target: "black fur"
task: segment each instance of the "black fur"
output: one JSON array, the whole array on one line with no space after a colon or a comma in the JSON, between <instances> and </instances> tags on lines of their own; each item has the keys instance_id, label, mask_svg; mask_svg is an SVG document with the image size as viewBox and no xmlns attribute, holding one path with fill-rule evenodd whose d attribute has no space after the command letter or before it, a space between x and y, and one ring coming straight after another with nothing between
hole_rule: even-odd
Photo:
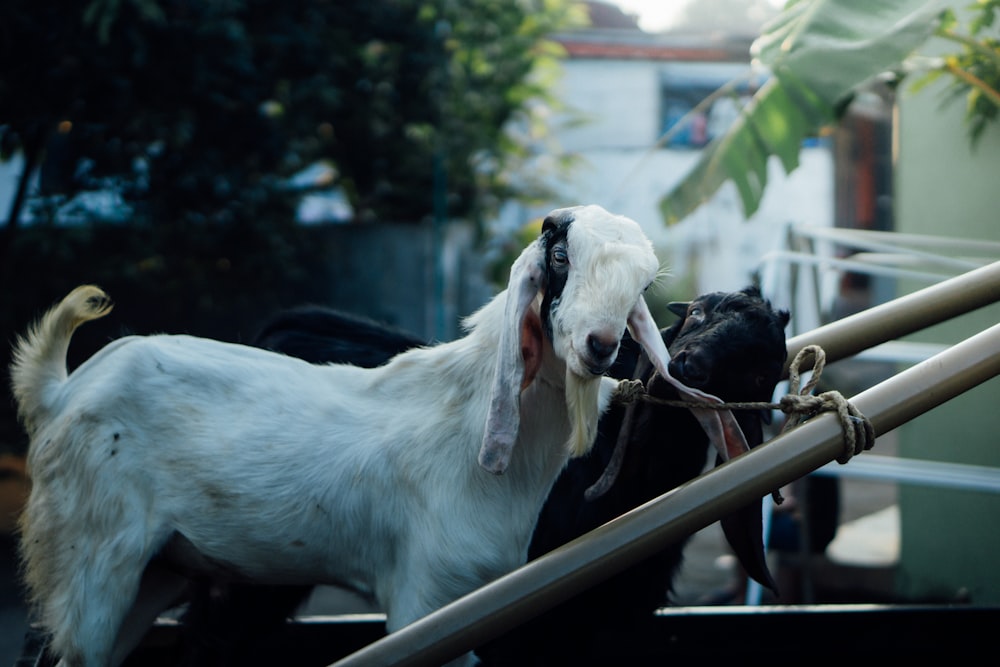
<instances>
[{"instance_id":1,"label":"black fur","mask_svg":"<svg viewBox=\"0 0 1000 667\"><path fill-rule=\"evenodd\" d=\"M545 252L546 285L541 308L541 319L544 332L549 340L553 339L551 315L554 310L558 308L568 276L569 260L563 262L553 257L556 252L565 254L568 231L574 219L571 212L563 211L560 216L549 215L543 222L541 239Z\"/></svg>"},{"instance_id":2,"label":"black fur","mask_svg":"<svg viewBox=\"0 0 1000 667\"><path fill-rule=\"evenodd\" d=\"M312 363L347 363L368 368L381 365L397 354L427 342L409 333L366 318L318 306L303 306L284 311L266 323L250 344L303 359Z\"/></svg>"}]
</instances>

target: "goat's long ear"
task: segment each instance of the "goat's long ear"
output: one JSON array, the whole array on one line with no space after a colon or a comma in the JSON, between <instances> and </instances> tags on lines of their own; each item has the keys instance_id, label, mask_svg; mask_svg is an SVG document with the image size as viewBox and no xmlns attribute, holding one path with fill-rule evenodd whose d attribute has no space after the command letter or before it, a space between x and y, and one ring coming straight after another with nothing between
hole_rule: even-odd
<instances>
[{"instance_id":1,"label":"goat's long ear","mask_svg":"<svg viewBox=\"0 0 1000 667\"><path fill-rule=\"evenodd\" d=\"M762 585L770 589L775 595L779 594L777 585L769 570L763 539L763 519L761 498L758 498L721 519L720 524L726 539L748 575ZM746 414L742 420L744 433L751 449L763 443L763 429L759 413L751 412Z\"/></svg>"},{"instance_id":2,"label":"goat's long ear","mask_svg":"<svg viewBox=\"0 0 1000 667\"><path fill-rule=\"evenodd\" d=\"M544 288L544 249L537 239L521 255L512 266L506 296L503 326L498 347L488 415L478 461L483 468L495 474L502 474L509 465L519 427L521 390L531 382L541 363L542 345L542 326L537 314L530 307L539 291Z\"/></svg>"},{"instance_id":3,"label":"goat's long ear","mask_svg":"<svg viewBox=\"0 0 1000 667\"><path fill-rule=\"evenodd\" d=\"M663 378L677 388L681 395L697 401L717 403L723 402L719 398L696 389L688 387L670 375L668 368L670 357L644 299L641 297L628 318L628 326L633 338L639 342L656 369ZM745 437L731 412L708 409L691 408L692 413L700 423L723 460L728 460L749 450Z\"/></svg>"}]
</instances>

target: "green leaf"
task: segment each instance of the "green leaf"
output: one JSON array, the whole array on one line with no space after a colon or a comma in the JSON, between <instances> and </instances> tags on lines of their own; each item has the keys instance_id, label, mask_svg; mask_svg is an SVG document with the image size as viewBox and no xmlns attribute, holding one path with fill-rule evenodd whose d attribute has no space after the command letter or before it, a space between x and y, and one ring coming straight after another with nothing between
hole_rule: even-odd
<instances>
[{"instance_id":1,"label":"green leaf","mask_svg":"<svg viewBox=\"0 0 1000 667\"><path fill-rule=\"evenodd\" d=\"M714 195L725 181L731 180L740 194L745 216L749 217L757 210L766 185L767 162L772 155L778 157L787 173L796 168L802 141L836 119L838 112L858 89L880 74L896 68L931 35L937 24L937 18L947 6L946 0L881 0L877 2L858 2L854 0L799 0L788 3L782 13L768 25L751 49L757 61L769 68L773 76L757 93L730 129L704 150L692 171L660 200L660 209L668 225L683 218Z\"/></svg>"},{"instance_id":2,"label":"green leaf","mask_svg":"<svg viewBox=\"0 0 1000 667\"><path fill-rule=\"evenodd\" d=\"M748 218L757 210L766 185L767 163L771 154L779 158L786 172L790 172L798 166L801 143L815 128L832 120L832 109L822 105L810 91L790 80L788 85L783 85L774 77L761 88L728 131L704 149L694 169L659 204L666 224L674 224L712 197L727 179L732 181L740 195L744 213Z\"/></svg>"},{"instance_id":3,"label":"green leaf","mask_svg":"<svg viewBox=\"0 0 1000 667\"><path fill-rule=\"evenodd\" d=\"M937 24L937 18L948 5L947 0L883 0L863 3L850 0L819 0L812 2L799 2L790 9L794 17L765 27L765 31L750 50L780 78L786 70L807 84L823 101L832 106L869 79L898 65L931 35Z\"/></svg>"}]
</instances>

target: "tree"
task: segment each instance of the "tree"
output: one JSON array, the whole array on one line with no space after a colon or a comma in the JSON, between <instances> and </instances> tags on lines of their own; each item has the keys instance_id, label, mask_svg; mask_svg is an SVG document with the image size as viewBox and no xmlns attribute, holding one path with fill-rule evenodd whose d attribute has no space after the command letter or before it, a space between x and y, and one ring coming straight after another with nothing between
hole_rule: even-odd
<instances>
[{"instance_id":1,"label":"tree","mask_svg":"<svg viewBox=\"0 0 1000 667\"><path fill-rule=\"evenodd\" d=\"M133 217L227 221L273 205L290 212L291 194L280 186L289 175L318 159L332 162L361 219L419 220L433 211L434 161L447 172L447 213L458 217L477 213L497 192L506 197L504 172L523 150L505 134L506 125L548 98L536 75L554 55L544 38L575 16L566 0L497 3L486 0L373 0L369 2L234 0L93 0L84 5L66 0L41 3L11 0L0 9L3 51L0 81L0 148L4 157L22 150L29 171L42 165L41 194L69 197L78 192L113 185L135 209Z\"/></svg>"},{"instance_id":2,"label":"tree","mask_svg":"<svg viewBox=\"0 0 1000 667\"><path fill-rule=\"evenodd\" d=\"M546 36L583 18L570 0L370 0L361 3L336 0L6 0L0 4L0 159L20 154L25 162L18 197L0 230L0 335L8 342L50 303L81 282L98 282L118 300L122 320L139 332L183 331L232 340L248 333L255 317L291 303L323 300L324 244L314 230L295 223L295 206L302 193L288 187L290 177L320 160L334 168L334 185L346 192L358 221L423 222L431 216L476 220L503 199L521 194L507 182L531 144L510 127L539 127L539 109L553 103L546 84L559 55ZM73 338L76 361L119 332L96 323ZM9 400L0 402L0 448L17 438ZM114 205L103 209L80 204L84 194L111 197ZM9 349L0 353L0 366L6 376Z\"/></svg>"},{"instance_id":3,"label":"tree","mask_svg":"<svg viewBox=\"0 0 1000 667\"><path fill-rule=\"evenodd\" d=\"M754 58L769 69L772 75L729 130L708 147L690 173L661 199L661 210L668 225L681 219L714 194L728 179L737 187L747 218L755 212L767 183L767 159L778 156L787 172L796 169L803 138L838 120L855 93L877 76L893 73L897 86L904 79L920 79L922 73L953 76L955 80L954 93L968 97L970 134L974 141L985 123L995 120L1000 104L1000 41L982 33L992 25L1000 7L999 0L979 0L974 6L970 34L962 35L947 0L888 0L863 4L849 0L791 0L753 45ZM946 58L914 60L911 56L934 34L962 45L962 53Z\"/></svg>"}]
</instances>

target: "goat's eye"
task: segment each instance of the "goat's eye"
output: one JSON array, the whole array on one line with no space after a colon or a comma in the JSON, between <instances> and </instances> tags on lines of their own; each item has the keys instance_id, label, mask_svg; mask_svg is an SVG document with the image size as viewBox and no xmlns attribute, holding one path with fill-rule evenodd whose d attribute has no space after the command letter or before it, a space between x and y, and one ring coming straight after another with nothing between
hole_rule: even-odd
<instances>
[{"instance_id":1,"label":"goat's eye","mask_svg":"<svg viewBox=\"0 0 1000 667\"><path fill-rule=\"evenodd\" d=\"M569 264L567 251L564 245L556 245L552 251L552 264L556 267L563 267Z\"/></svg>"}]
</instances>

